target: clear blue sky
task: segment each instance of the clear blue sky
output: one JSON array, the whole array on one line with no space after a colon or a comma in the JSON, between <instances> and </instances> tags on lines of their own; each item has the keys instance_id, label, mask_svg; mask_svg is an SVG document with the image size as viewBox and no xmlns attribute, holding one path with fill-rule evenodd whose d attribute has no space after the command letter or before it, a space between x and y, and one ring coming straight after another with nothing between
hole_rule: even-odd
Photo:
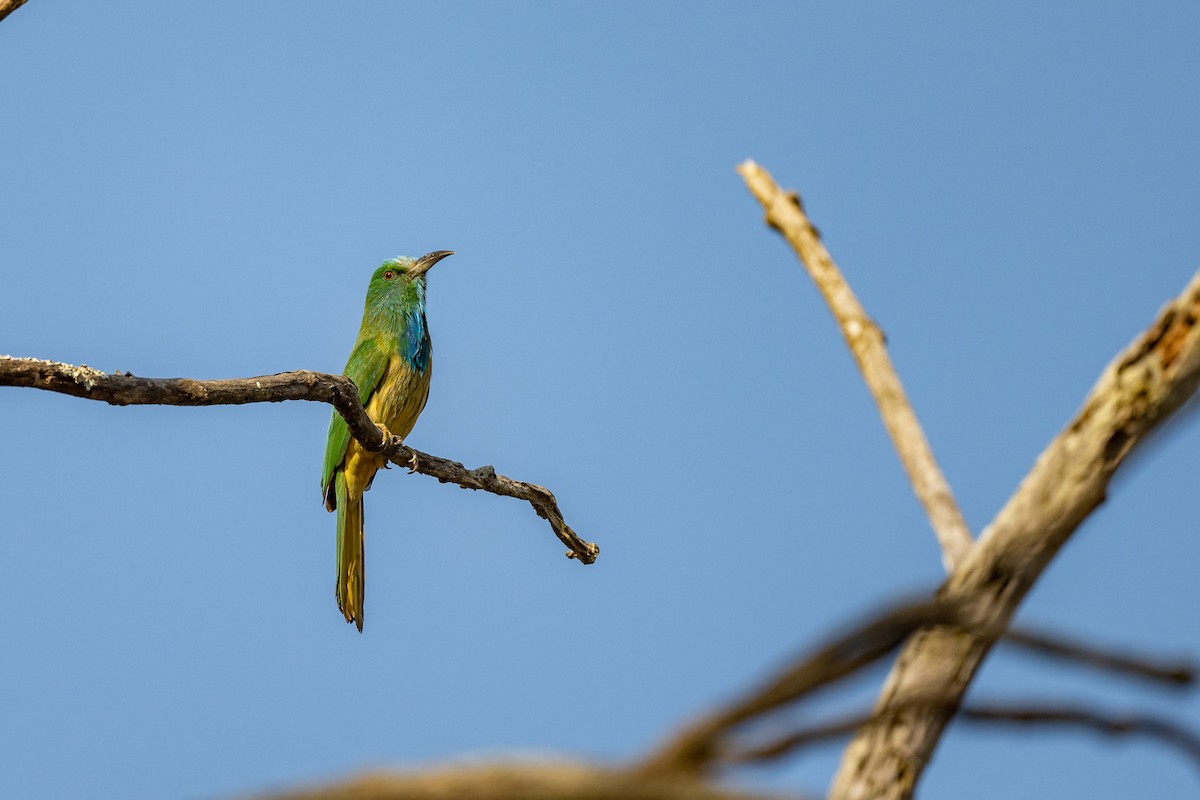
<instances>
[{"instance_id":1,"label":"clear blue sky","mask_svg":"<svg viewBox=\"0 0 1200 800\"><path fill-rule=\"evenodd\" d=\"M456 249L429 281L435 367L432 397L409 442L418 448L552 487L572 525L603 548L597 565L580 567L526 505L389 471L367 497L368 590L365 635L342 622L334 603L334 520L321 509L318 480L329 409L309 403L220 408L122 408L29 390L1 390L0 797L213 797L465 756L552 751L605 760L630 757L845 621L941 579L940 555L860 379L820 298L733 171L750 156L798 191L866 306L888 333L893 357L968 520L977 531L991 518L1109 361L1200 266L1200 9L1194 3L1154 4L718 4L262 3L232 5L34 0L0 24L0 351L152 376L238 377L302 368L339 372L356 332L368 274L387 256ZM1191 420L1133 465L1029 596L1021 619L1152 652L1200 654L1196 493L1200 424ZM1195 798L1196 769L1156 744L953 728L923 782L923 798ZM1111 711L1155 710L1200 727L1200 702L1002 653L986 666L972 696L1091 701ZM823 791L840 749L826 746L781 769L739 777L765 785ZM875 694L877 673L843 699L863 703Z\"/></svg>"}]
</instances>

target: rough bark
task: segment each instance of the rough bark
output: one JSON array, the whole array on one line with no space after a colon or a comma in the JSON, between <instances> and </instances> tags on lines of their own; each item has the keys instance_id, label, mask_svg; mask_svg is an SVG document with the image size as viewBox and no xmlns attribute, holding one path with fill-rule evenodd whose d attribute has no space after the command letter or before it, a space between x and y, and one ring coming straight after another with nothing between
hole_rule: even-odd
<instances>
[{"instance_id":1,"label":"rough bark","mask_svg":"<svg viewBox=\"0 0 1200 800\"><path fill-rule=\"evenodd\" d=\"M1038 459L1030 473L939 591L942 598L959 603L994 630L1006 627L1017 606L1057 552L1093 509L1104 501L1112 477L1132 451L1194 394L1200 379L1200 271L1178 297L1162 309L1154 323L1104 370L1080 411ZM875 708L884 721L864 727L847 747L831 790L831 800L901 800L909 798L945 727L995 639L941 627L918 631L901 650ZM914 709L913 699L941 696L946 704L937 708Z\"/></svg>"}]
</instances>

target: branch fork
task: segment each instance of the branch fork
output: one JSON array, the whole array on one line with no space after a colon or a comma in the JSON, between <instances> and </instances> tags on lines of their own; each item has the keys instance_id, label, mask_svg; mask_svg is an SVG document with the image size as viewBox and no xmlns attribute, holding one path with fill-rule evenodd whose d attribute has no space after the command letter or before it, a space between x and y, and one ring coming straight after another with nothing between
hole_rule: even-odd
<instances>
[{"instance_id":1,"label":"branch fork","mask_svg":"<svg viewBox=\"0 0 1200 800\"><path fill-rule=\"evenodd\" d=\"M781 190L767 171L748 160L737 168L750 190L766 211L768 224L784 236L817 285L833 313L875 399L897 451L938 538L949 576L937 596L956 605L991 631L1004 632L1022 599L1067 539L1106 496L1111 478L1137 446L1194 395L1200 385L1200 272L1102 374L1076 416L1042 454L1014 494L977 541L973 539L890 362L881 333L858 302L809 221L797 194ZM832 800L908 800L948 721L955 715L980 663L997 638L936 626L913 631L898 655L872 715L847 748L829 794ZM1038 719L1104 727L1111 721L1070 711ZM1099 654L1093 664L1145 674L1155 669L1139 669L1136 663Z\"/></svg>"}]
</instances>

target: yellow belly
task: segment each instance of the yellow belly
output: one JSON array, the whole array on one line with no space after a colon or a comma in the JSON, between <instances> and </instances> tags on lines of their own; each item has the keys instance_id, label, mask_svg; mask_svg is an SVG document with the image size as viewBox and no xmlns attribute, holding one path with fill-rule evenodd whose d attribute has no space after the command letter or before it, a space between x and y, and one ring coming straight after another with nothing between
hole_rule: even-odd
<instances>
[{"instance_id":1,"label":"yellow belly","mask_svg":"<svg viewBox=\"0 0 1200 800\"><path fill-rule=\"evenodd\" d=\"M427 366L424 375L417 373L398 355L393 354L377 387L366 406L366 411L371 419L387 428L391 434L404 438L408 436L425 405L429 393L431 365ZM358 499L369 486L376 471L384 466L386 458L380 454L367 451L352 437L347 448L344 464L348 495Z\"/></svg>"}]
</instances>

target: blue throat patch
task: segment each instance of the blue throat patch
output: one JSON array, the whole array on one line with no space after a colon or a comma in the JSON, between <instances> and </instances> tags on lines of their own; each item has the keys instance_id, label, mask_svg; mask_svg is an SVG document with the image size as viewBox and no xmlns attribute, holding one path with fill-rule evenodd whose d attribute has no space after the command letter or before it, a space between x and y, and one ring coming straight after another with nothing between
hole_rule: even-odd
<instances>
[{"instance_id":1,"label":"blue throat patch","mask_svg":"<svg viewBox=\"0 0 1200 800\"><path fill-rule=\"evenodd\" d=\"M429 364L431 352L431 342L428 333L425 313L423 308L418 307L405 315L405 336L401 343L401 355L412 368L419 373L424 373Z\"/></svg>"}]
</instances>

